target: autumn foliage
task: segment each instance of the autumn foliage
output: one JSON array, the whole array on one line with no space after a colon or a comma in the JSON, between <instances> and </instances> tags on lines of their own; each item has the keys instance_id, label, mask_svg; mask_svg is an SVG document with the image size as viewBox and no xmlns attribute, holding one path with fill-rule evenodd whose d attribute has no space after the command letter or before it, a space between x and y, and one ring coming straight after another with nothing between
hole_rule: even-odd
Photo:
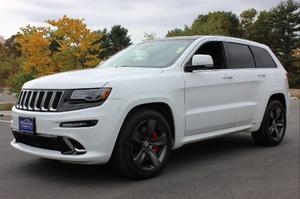
<instances>
[{"instance_id":1,"label":"autumn foliage","mask_svg":"<svg viewBox=\"0 0 300 199\"><path fill-rule=\"evenodd\" d=\"M101 61L94 52L98 52L101 48L100 44L96 42L101 38L101 34L90 31L82 19L72 19L65 16L57 20L48 20L49 27L40 27L28 26L24 28L21 28L21 32L17 35L17 42L20 46L23 58L22 69L25 74L30 74L37 77L63 71L94 67Z\"/></svg>"}]
</instances>

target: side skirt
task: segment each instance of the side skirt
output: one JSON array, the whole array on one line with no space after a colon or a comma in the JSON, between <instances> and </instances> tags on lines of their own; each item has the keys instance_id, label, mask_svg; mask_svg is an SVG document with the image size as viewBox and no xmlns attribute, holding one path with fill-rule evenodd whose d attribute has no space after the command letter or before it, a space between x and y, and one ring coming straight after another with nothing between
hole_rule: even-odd
<instances>
[{"instance_id":1,"label":"side skirt","mask_svg":"<svg viewBox=\"0 0 300 199\"><path fill-rule=\"evenodd\" d=\"M252 126L250 125L245 125L243 126L235 127L222 130L215 131L211 132L203 133L198 134L184 137L182 141L183 145L190 143L191 143L204 140L211 139L216 137L220 137L221 136L230 134L237 133L244 131L250 130Z\"/></svg>"}]
</instances>

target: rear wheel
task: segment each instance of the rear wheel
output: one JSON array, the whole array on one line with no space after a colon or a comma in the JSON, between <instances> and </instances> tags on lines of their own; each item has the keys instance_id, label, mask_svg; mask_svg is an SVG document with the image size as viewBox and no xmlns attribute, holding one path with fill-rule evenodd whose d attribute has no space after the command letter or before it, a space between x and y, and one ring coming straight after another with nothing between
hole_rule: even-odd
<instances>
[{"instance_id":1,"label":"rear wheel","mask_svg":"<svg viewBox=\"0 0 300 199\"><path fill-rule=\"evenodd\" d=\"M170 154L171 148L171 131L168 123L164 117L158 112L151 110L139 110L130 115L126 120L122 128L115 147L112 160L115 167L121 174L138 179L143 179L152 177L159 173L163 169Z\"/></svg>"},{"instance_id":2,"label":"rear wheel","mask_svg":"<svg viewBox=\"0 0 300 199\"><path fill-rule=\"evenodd\" d=\"M257 132L252 132L252 136L255 142L260 145L267 146L274 146L280 144L284 137L286 129L286 111L282 103L276 100L271 100L267 106L265 114L260 128Z\"/></svg>"}]
</instances>

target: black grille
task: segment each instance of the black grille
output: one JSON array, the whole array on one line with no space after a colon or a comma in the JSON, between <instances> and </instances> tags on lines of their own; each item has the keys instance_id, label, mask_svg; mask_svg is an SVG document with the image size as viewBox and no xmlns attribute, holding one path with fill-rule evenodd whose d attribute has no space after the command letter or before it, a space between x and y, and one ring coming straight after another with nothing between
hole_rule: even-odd
<instances>
[{"instance_id":1,"label":"black grille","mask_svg":"<svg viewBox=\"0 0 300 199\"><path fill-rule=\"evenodd\" d=\"M45 136L37 134L37 135L26 134L24 133L20 133L14 130L13 129L13 134L17 143L22 143L31 146L44 149L53 150L59 151L64 154L81 154L85 153L85 149L80 143L73 139L69 138L66 138L71 142L72 146L71 148L66 142L64 138L65 137L55 136ZM76 153L76 151L74 151L74 148L82 150L81 153Z\"/></svg>"},{"instance_id":2,"label":"black grille","mask_svg":"<svg viewBox=\"0 0 300 199\"><path fill-rule=\"evenodd\" d=\"M32 90L24 89L21 93L18 100L17 101L16 107L17 109L33 111L50 111L52 112L57 111L60 102L63 96L63 91L47 90Z\"/></svg>"}]
</instances>

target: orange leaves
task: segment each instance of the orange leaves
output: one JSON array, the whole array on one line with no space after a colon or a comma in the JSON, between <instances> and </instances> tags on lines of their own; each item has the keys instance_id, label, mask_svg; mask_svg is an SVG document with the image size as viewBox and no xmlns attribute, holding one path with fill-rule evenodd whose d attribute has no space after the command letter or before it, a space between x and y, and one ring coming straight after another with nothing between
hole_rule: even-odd
<instances>
[{"instance_id":1,"label":"orange leaves","mask_svg":"<svg viewBox=\"0 0 300 199\"><path fill-rule=\"evenodd\" d=\"M60 19L56 20L48 20L47 22L54 27L55 31L53 33L53 39L60 45L59 49L61 53L72 52L74 56L78 59L80 63L80 67L91 67L96 65L101 61L97 57L97 55L93 55L89 52L100 51L100 43L98 42L101 38L101 35L95 33L90 31L84 23L82 19L72 19L64 16Z\"/></svg>"},{"instance_id":2,"label":"orange leaves","mask_svg":"<svg viewBox=\"0 0 300 199\"><path fill-rule=\"evenodd\" d=\"M47 29L43 28L39 28L28 26L26 28L22 28L22 33L18 35L17 40L18 43L20 44L22 53L24 57L23 68L24 72L29 73L33 72L33 71L40 75L44 71L46 67L50 65L51 61L50 57L49 57L51 53L48 46L50 45L50 41L46 38L45 37L46 32L47 34Z\"/></svg>"},{"instance_id":3,"label":"orange leaves","mask_svg":"<svg viewBox=\"0 0 300 199\"><path fill-rule=\"evenodd\" d=\"M82 68L93 67L97 65L100 61L97 55L101 48L100 46L101 34L96 33L87 28L86 24L84 23L83 19L72 19L64 15L61 19L55 20L48 20L47 22L51 27L39 27L29 26L22 28L17 38L17 41L20 45L20 49L22 52L23 60L23 71L28 74L32 74L35 76L40 76L62 71L72 70Z\"/></svg>"}]
</instances>

